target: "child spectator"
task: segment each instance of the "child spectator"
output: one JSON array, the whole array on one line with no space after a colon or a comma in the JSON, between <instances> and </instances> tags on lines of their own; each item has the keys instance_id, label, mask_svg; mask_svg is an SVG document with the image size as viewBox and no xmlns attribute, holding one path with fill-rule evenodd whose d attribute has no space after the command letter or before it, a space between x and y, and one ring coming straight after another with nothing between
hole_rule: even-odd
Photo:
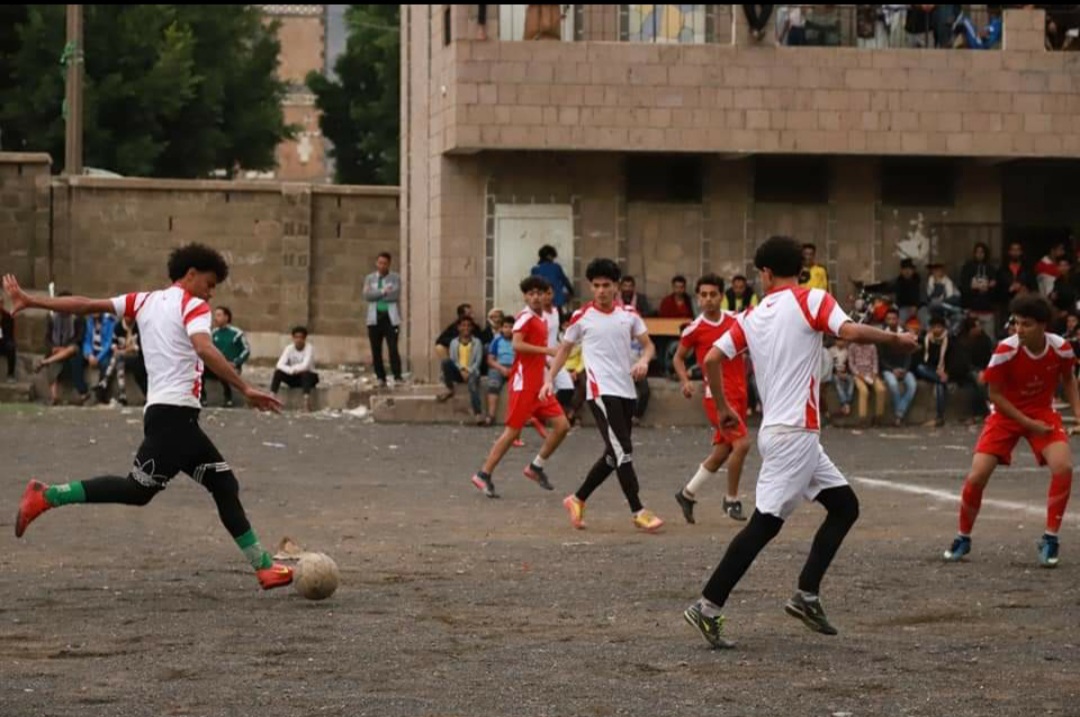
<instances>
[{"instance_id":1,"label":"child spectator","mask_svg":"<svg viewBox=\"0 0 1080 717\"><path fill-rule=\"evenodd\" d=\"M832 363L833 379L841 406L841 416L850 416L854 392L854 380L848 364L848 358L849 354L847 341L840 339L828 350Z\"/></svg>"},{"instance_id":2,"label":"child spectator","mask_svg":"<svg viewBox=\"0 0 1080 717\"><path fill-rule=\"evenodd\" d=\"M292 329L292 343L284 349L277 363L270 387L271 392L276 394L282 383L292 388L301 388L304 396L305 410L309 412L312 410L312 392L320 380L315 370L313 345L307 341L308 332L305 326L297 326Z\"/></svg>"},{"instance_id":3,"label":"child spectator","mask_svg":"<svg viewBox=\"0 0 1080 717\"><path fill-rule=\"evenodd\" d=\"M478 425L484 424L483 408L480 395L480 371L483 355L483 344L480 339L474 336L475 324L472 319L465 317L458 322L458 336L451 341L449 349L449 357L442 362L443 376L446 391L436 398L441 402L445 402L454 395L455 384L462 383L467 384L474 419Z\"/></svg>"},{"instance_id":4,"label":"child spectator","mask_svg":"<svg viewBox=\"0 0 1080 717\"><path fill-rule=\"evenodd\" d=\"M487 394L488 412L484 421L485 425L492 425L496 414L499 397L503 388L509 379L515 356L513 345L513 333L514 319L504 317L501 323L500 332L491 343L487 356L489 368L487 379L488 389Z\"/></svg>"},{"instance_id":5,"label":"child spectator","mask_svg":"<svg viewBox=\"0 0 1080 717\"><path fill-rule=\"evenodd\" d=\"M851 344L848 348L848 367L853 378L858 397L858 415L861 422L871 422L875 419L880 422L884 418L886 387L879 375L879 364L877 348L870 344ZM872 418L868 414L869 393L873 389L875 402L875 412Z\"/></svg>"}]
</instances>

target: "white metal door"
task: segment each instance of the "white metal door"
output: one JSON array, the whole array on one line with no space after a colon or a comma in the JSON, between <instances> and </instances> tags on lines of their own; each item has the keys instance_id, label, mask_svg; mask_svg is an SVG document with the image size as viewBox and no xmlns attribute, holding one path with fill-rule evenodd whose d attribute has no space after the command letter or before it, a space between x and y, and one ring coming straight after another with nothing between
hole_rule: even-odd
<instances>
[{"instance_id":1,"label":"white metal door","mask_svg":"<svg viewBox=\"0 0 1080 717\"><path fill-rule=\"evenodd\" d=\"M570 205L552 204L508 205L499 203L495 208L494 278L494 306L510 314L516 313L523 305L519 284L538 261L538 251L545 243L553 246L559 255L557 259L568 276L572 277L573 253L572 209Z\"/></svg>"}]
</instances>

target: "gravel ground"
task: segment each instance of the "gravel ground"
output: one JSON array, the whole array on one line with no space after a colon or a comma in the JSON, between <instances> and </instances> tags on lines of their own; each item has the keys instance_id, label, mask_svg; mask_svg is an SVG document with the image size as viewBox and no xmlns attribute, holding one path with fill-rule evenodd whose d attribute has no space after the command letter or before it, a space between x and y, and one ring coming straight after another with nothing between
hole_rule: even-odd
<instances>
[{"instance_id":1,"label":"gravel ground","mask_svg":"<svg viewBox=\"0 0 1080 717\"><path fill-rule=\"evenodd\" d=\"M964 565L943 565L939 557L955 531L955 495L976 436L968 429L824 432L825 447L861 494L862 516L824 584L823 599L840 636L813 635L782 612L822 512L814 505L798 511L733 594L726 615L737 650L713 652L680 618L739 526L720 513L720 485L706 487L695 527L683 524L672 497L708 449L705 430L641 430L636 455L645 502L669 522L659 536L636 534L614 478L589 501L589 530L572 531L560 503L599 453L599 439L591 429L576 430L549 465L556 492L545 493L519 475L538 443L531 433L495 476L504 498L485 500L467 481L497 432L487 429L369 425L349 418L260 416L244 411L209 411L202 421L240 477L247 512L266 544L287 535L338 560L344 583L333 599L314 604L289 591L260 592L202 488L181 476L147 508L75 507L47 514L18 542L11 533L16 501L28 476L52 482L125 471L141 435L138 412L0 406L0 451L6 467L0 485L0 715L32 715L283 715L598 715L950 715L1079 715L1080 565L1070 536L1080 520L1067 518L1060 569L1041 571L1034 562L1048 479L1022 447L1014 468L995 477L976 530L974 554ZM748 461L743 493L752 506L757 453Z\"/></svg>"}]
</instances>

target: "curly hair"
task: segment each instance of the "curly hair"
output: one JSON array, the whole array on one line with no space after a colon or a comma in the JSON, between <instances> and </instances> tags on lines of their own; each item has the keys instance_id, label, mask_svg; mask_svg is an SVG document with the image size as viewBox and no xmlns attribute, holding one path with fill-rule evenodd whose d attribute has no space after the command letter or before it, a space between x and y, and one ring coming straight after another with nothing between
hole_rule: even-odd
<instances>
[{"instance_id":1,"label":"curly hair","mask_svg":"<svg viewBox=\"0 0 1080 717\"><path fill-rule=\"evenodd\" d=\"M229 272L229 267L222 255L215 249L199 243L192 243L174 249L171 253L168 260L168 271L170 280L175 282L184 277L190 269L200 272L213 272L219 283L223 282L227 279Z\"/></svg>"}]
</instances>

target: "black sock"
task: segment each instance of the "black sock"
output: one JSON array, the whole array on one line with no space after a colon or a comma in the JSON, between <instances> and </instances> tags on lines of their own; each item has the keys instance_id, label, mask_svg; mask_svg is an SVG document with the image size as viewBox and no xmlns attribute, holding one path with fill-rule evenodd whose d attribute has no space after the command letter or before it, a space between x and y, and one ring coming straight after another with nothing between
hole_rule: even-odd
<instances>
[{"instance_id":1,"label":"black sock","mask_svg":"<svg viewBox=\"0 0 1080 717\"><path fill-rule=\"evenodd\" d=\"M798 585L800 590L817 595L819 591L821 580L847 534L858 518L859 512L859 502L854 492L848 485L821 491L816 498L828 511L827 515L816 534L808 558L800 575Z\"/></svg>"},{"instance_id":2,"label":"black sock","mask_svg":"<svg viewBox=\"0 0 1080 717\"><path fill-rule=\"evenodd\" d=\"M783 525L783 520L775 516L762 513L755 509L746 527L739 532L731 542L721 561L703 590L703 596L718 607L724 605L731 591L743 576L761 550L778 534Z\"/></svg>"},{"instance_id":3,"label":"black sock","mask_svg":"<svg viewBox=\"0 0 1080 717\"><path fill-rule=\"evenodd\" d=\"M614 464L614 457L605 453L594 465L588 473L584 482L575 495L580 501L585 502L592 493L615 471Z\"/></svg>"}]
</instances>

